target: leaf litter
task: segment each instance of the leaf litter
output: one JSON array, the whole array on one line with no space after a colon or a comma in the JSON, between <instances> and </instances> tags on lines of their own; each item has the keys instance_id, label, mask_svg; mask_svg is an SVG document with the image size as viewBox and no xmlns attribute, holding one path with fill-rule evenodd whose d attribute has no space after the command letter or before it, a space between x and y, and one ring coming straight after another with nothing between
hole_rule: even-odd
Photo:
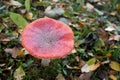
<instances>
[{"instance_id":1,"label":"leaf litter","mask_svg":"<svg viewBox=\"0 0 120 80\"><path fill-rule=\"evenodd\" d=\"M81 0L74 0L76 1L70 0L71 1L65 0L50 0L52 1L47 0L43 1L44 0L27 0L23 1L19 0L12 0L8 1L1 1L0 6L0 60L0 67L1 65L0 72L0 79L1 79L5 80L9 78L12 80L14 77L18 80L23 80L34 79L32 78L39 80L55 80L53 79L62 80L91 80L106 79L119 80L120 78L120 68L119 70L120 64L120 60L119 62L120 56L120 27L119 29L120 23L119 24L120 18L120 4L119 0L113 1L115 0L111 0L107 2L105 1L107 0L91 0L87 1ZM23 47L21 43L21 34L25 26L30 22L41 17L45 17L45 16L54 18L58 20L62 21L71 27L71 28L74 32L75 43L74 48L71 52L71 54L61 59L54 59L49 61L39 60L34 58L26 54L30 54ZM102 70L107 71L102 74L101 73ZM27 64L30 63L29 65Z\"/></svg>"}]
</instances>

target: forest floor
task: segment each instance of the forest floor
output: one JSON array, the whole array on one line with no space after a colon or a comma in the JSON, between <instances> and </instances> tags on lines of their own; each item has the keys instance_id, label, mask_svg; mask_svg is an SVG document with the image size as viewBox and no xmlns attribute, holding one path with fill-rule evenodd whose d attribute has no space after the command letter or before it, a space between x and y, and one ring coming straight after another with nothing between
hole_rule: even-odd
<instances>
[{"instance_id":1,"label":"forest floor","mask_svg":"<svg viewBox=\"0 0 120 80\"><path fill-rule=\"evenodd\" d=\"M0 0L0 80L120 80L120 0L9 0L11 1L4 0ZM58 59L51 59L49 63L44 61L43 63L43 59L37 59L30 55L28 51L22 46L21 40L21 36L22 32L26 25L35 20L39 18L45 17L49 17L62 21L68 25L70 26L74 33L74 42L75 40L74 48L68 56Z\"/></svg>"}]
</instances>

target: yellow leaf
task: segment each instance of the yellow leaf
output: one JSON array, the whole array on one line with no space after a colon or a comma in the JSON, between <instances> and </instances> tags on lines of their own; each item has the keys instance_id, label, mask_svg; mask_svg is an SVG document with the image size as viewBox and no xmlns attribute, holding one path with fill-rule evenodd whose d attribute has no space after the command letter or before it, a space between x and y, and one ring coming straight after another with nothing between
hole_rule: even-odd
<instances>
[{"instance_id":1,"label":"yellow leaf","mask_svg":"<svg viewBox=\"0 0 120 80\"><path fill-rule=\"evenodd\" d=\"M17 57L24 57L25 55L25 53L22 49L18 51L18 53Z\"/></svg>"},{"instance_id":2,"label":"yellow leaf","mask_svg":"<svg viewBox=\"0 0 120 80\"><path fill-rule=\"evenodd\" d=\"M106 56L107 58L108 56L108 58L112 56L112 54L111 53L107 53Z\"/></svg>"},{"instance_id":3,"label":"yellow leaf","mask_svg":"<svg viewBox=\"0 0 120 80\"><path fill-rule=\"evenodd\" d=\"M22 67L20 65L15 71L13 76L15 76L13 77L17 79L15 80L23 80L23 76L25 76L25 73Z\"/></svg>"},{"instance_id":4,"label":"yellow leaf","mask_svg":"<svg viewBox=\"0 0 120 80\"><path fill-rule=\"evenodd\" d=\"M32 20L33 18L33 13L31 12L27 12L29 13L25 13L27 14L25 15L28 20Z\"/></svg>"},{"instance_id":5,"label":"yellow leaf","mask_svg":"<svg viewBox=\"0 0 120 80\"><path fill-rule=\"evenodd\" d=\"M113 75L111 75L108 77L112 80L117 80L117 78Z\"/></svg>"},{"instance_id":6,"label":"yellow leaf","mask_svg":"<svg viewBox=\"0 0 120 80\"><path fill-rule=\"evenodd\" d=\"M100 65L100 62L96 63L98 64L94 64L89 66L91 71L93 71L97 69Z\"/></svg>"},{"instance_id":7,"label":"yellow leaf","mask_svg":"<svg viewBox=\"0 0 120 80\"><path fill-rule=\"evenodd\" d=\"M112 69L116 71L120 71L120 64L118 62L112 61L111 62L109 65Z\"/></svg>"}]
</instances>

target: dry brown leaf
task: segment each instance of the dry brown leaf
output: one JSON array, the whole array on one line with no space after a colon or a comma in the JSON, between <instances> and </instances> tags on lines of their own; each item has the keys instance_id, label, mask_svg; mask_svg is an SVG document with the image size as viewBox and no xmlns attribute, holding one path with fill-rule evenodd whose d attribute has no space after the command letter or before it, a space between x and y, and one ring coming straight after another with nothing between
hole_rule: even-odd
<instances>
[{"instance_id":1,"label":"dry brown leaf","mask_svg":"<svg viewBox=\"0 0 120 80\"><path fill-rule=\"evenodd\" d=\"M109 38L110 41L113 40L119 41L120 39L120 35L111 35Z\"/></svg>"},{"instance_id":2,"label":"dry brown leaf","mask_svg":"<svg viewBox=\"0 0 120 80\"><path fill-rule=\"evenodd\" d=\"M90 78L92 74L92 72L87 72L89 73L84 73L79 76L78 80L90 80Z\"/></svg>"},{"instance_id":3,"label":"dry brown leaf","mask_svg":"<svg viewBox=\"0 0 120 80\"><path fill-rule=\"evenodd\" d=\"M89 66L91 71L93 71L97 69L99 66L100 68L100 62L97 63Z\"/></svg>"},{"instance_id":4,"label":"dry brown leaf","mask_svg":"<svg viewBox=\"0 0 120 80\"><path fill-rule=\"evenodd\" d=\"M112 61L111 62L109 65L112 69L116 71L120 71L120 64L118 62Z\"/></svg>"},{"instance_id":5,"label":"dry brown leaf","mask_svg":"<svg viewBox=\"0 0 120 80\"><path fill-rule=\"evenodd\" d=\"M77 52L75 48L70 52L73 54Z\"/></svg>"},{"instance_id":6,"label":"dry brown leaf","mask_svg":"<svg viewBox=\"0 0 120 80\"><path fill-rule=\"evenodd\" d=\"M85 25L86 24L82 21L77 24L81 27L84 27Z\"/></svg>"},{"instance_id":7,"label":"dry brown leaf","mask_svg":"<svg viewBox=\"0 0 120 80\"><path fill-rule=\"evenodd\" d=\"M68 65L65 66L69 69L73 69L74 68Z\"/></svg>"},{"instance_id":8,"label":"dry brown leaf","mask_svg":"<svg viewBox=\"0 0 120 80\"><path fill-rule=\"evenodd\" d=\"M109 73L109 75L115 75L116 73L116 71L114 70L110 70Z\"/></svg>"},{"instance_id":9,"label":"dry brown leaf","mask_svg":"<svg viewBox=\"0 0 120 80\"><path fill-rule=\"evenodd\" d=\"M105 43L108 39L108 35L106 31L102 28L98 28L98 29L97 31L99 36Z\"/></svg>"},{"instance_id":10,"label":"dry brown leaf","mask_svg":"<svg viewBox=\"0 0 120 80\"><path fill-rule=\"evenodd\" d=\"M4 50L6 53L10 53L14 59L15 58L16 58L18 54L18 50L19 52L18 48L14 47L15 48L7 48Z\"/></svg>"},{"instance_id":11,"label":"dry brown leaf","mask_svg":"<svg viewBox=\"0 0 120 80\"><path fill-rule=\"evenodd\" d=\"M25 55L25 51L23 49L19 49L16 47L12 48L7 48L4 50L6 53L10 53L11 54L13 58L22 57L26 56Z\"/></svg>"},{"instance_id":12,"label":"dry brown leaf","mask_svg":"<svg viewBox=\"0 0 120 80\"><path fill-rule=\"evenodd\" d=\"M75 66L72 68L77 70L81 68L80 67L76 66Z\"/></svg>"},{"instance_id":13,"label":"dry brown leaf","mask_svg":"<svg viewBox=\"0 0 120 80\"><path fill-rule=\"evenodd\" d=\"M94 56L93 53L89 52L88 51L88 55L93 57Z\"/></svg>"},{"instance_id":14,"label":"dry brown leaf","mask_svg":"<svg viewBox=\"0 0 120 80\"><path fill-rule=\"evenodd\" d=\"M8 42L12 40L11 38L3 38L5 39L0 39L1 42Z\"/></svg>"},{"instance_id":15,"label":"dry brown leaf","mask_svg":"<svg viewBox=\"0 0 120 80\"><path fill-rule=\"evenodd\" d=\"M113 16L114 16L118 13L114 11L109 14Z\"/></svg>"},{"instance_id":16,"label":"dry brown leaf","mask_svg":"<svg viewBox=\"0 0 120 80\"><path fill-rule=\"evenodd\" d=\"M56 80L65 80L64 76L62 74L58 74L56 78Z\"/></svg>"}]
</instances>

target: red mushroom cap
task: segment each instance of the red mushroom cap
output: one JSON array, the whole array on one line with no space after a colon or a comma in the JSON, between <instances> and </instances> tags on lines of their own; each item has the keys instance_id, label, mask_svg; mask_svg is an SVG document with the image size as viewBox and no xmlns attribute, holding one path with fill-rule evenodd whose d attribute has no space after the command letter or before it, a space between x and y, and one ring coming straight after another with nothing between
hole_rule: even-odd
<instances>
[{"instance_id":1,"label":"red mushroom cap","mask_svg":"<svg viewBox=\"0 0 120 80\"><path fill-rule=\"evenodd\" d=\"M22 43L25 48L29 51L31 55L37 58L60 58L68 54L69 54L69 53L72 49L74 45L74 35L71 29L71 28L62 22L49 18L41 18L39 19L38 19L34 21L28 25L27 26L24 30L22 34Z\"/></svg>"}]
</instances>

